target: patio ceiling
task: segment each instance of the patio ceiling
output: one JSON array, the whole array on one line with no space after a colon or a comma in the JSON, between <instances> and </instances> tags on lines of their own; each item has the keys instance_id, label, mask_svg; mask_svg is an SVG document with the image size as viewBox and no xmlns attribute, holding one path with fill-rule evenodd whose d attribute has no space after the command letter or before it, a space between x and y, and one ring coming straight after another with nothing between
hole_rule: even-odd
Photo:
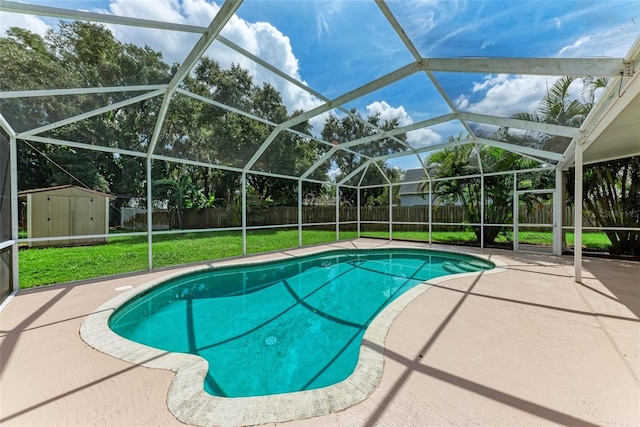
<instances>
[{"instance_id":1,"label":"patio ceiling","mask_svg":"<svg viewBox=\"0 0 640 427\"><path fill-rule=\"evenodd\" d=\"M526 34L517 34L515 45L487 56L480 56L483 50L470 51L464 38L456 39L458 31L451 31L450 40L436 40L453 48L450 52L427 46L435 41L415 29L415 19L402 1L350 4L340 11L345 27L336 26L336 31L344 31L359 24L357 15L349 15L350 9L361 8L376 18L375 27L380 33L372 36L372 45L357 49L349 64L364 60L382 39L395 42L389 61L380 63L374 78L365 81L355 65L353 75L348 69L330 68L318 71L335 73L334 85L323 84L321 75L304 76L292 75L241 40L233 38L232 17L249 15L256 23L269 16L253 16L256 3L229 0L221 4L208 26L143 19L103 12L91 12L40 5L0 0L0 10L7 19L7 13L72 20L83 20L126 28L150 29L168 34L193 35L193 42L172 80L167 84L124 87L74 88L44 87L0 92L0 100L5 99L109 92L133 94L118 102L60 121L25 129L15 129L10 116L0 107L0 125L18 139L73 146L79 148L194 164L241 172L260 173L297 179L311 179L314 170L333 158L339 150L346 150L366 158L360 148L385 138L396 138L401 134L429 130L442 136L442 140L428 143L403 142L404 150L372 158L359 169L344 172L341 184L378 161L388 162L412 156L421 165L426 154L448 146L471 143L497 147L564 168L571 166L576 143L585 147L584 160L589 163L640 154L640 46L638 24L629 28L635 40L624 57L559 57L556 50L540 55L538 50L527 51ZM464 81L481 80L487 76L546 76L550 85L560 76L611 78L608 87L580 128L514 119L477 104L475 108L465 108L456 89ZM166 114L175 96L186 96L262 122L273 128L271 135L258 143L241 163L234 165L166 156L157 146ZM390 105L397 106L412 95L406 91L422 92L422 104L410 111L412 120L391 131L378 130L374 135L334 145L316 133L304 137L331 148L310 169L298 176L262 170L255 165L281 132L301 133L292 128L306 120L320 120L328 114L355 117L350 109L370 105L391 96ZM275 123L207 97L191 93L179 87L203 54L215 56L215 52L230 52L267 73L284 88L291 88L311 100L300 115L280 123ZM153 97L162 97L163 101L148 149L144 152L87 144L80 141L61 141L46 136L48 131ZM548 151L534 146L514 145L480 131L484 126L490 128L511 128L565 137L571 141L563 152ZM273 7L282 9L283 14L305 13L303 5L298 2L273 2ZM463 133L469 135L463 141L447 142L451 136ZM631 20L640 10L637 4L629 2ZM315 82L325 90L314 90L305 80ZM585 2L576 2L574 7L587 9ZM293 43L297 48L310 42ZM220 45L214 52L213 43ZM432 51L441 55L430 56ZM503 30L495 28L497 34Z\"/></svg>"}]
</instances>

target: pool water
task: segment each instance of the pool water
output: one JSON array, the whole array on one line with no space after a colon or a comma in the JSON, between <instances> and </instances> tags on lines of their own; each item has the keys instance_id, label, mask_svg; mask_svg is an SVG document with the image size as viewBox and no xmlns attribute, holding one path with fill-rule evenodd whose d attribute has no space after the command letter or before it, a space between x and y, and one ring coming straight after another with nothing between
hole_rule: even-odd
<instances>
[{"instance_id":1,"label":"pool water","mask_svg":"<svg viewBox=\"0 0 640 427\"><path fill-rule=\"evenodd\" d=\"M473 257L434 251L391 249L387 250L345 250L256 265L211 269L182 276L158 286L124 304L110 318L109 326L116 333L130 340L167 351L196 354L206 359L210 365L204 386L207 392L216 396L239 397L267 395L320 388L342 381L352 373L357 363L362 337L368 325L390 302L419 283L447 274L492 269L493 263Z\"/></svg>"}]
</instances>

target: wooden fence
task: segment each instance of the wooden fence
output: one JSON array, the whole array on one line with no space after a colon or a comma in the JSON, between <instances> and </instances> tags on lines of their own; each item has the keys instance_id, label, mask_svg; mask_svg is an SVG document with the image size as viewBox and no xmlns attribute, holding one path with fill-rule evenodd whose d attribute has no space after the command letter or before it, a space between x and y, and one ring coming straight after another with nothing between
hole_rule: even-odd
<instances>
[{"instance_id":1,"label":"wooden fence","mask_svg":"<svg viewBox=\"0 0 640 427\"><path fill-rule=\"evenodd\" d=\"M208 208L200 210L187 210L182 212L179 219L176 211L170 215L165 211L154 212L153 217L154 228L172 228L193 229L241 227L241 211L236 207L229 208ZM247 215L247 226L293 225L298 223L298 207L272 207L261 209L249 209ZM400 231L416 229L416 225L403 225L397 223L429 223L429 211L427 206L413 206L409 207L393 206L392 211L394 229ZM336 223L336 206L303 206L302 211L302 224L313 224ZM553 224L552 209L551 204L542 204L530 209L520 207L519 220L520 224ZM466 223L470 222L465 209L461 206L433 206L432 223ZM389 206L366 206L361 208L360 216L361 222L389 222ZM341 206L339 210L340 222L357 222L357 207ZM138 213L130 222L130 228L146 228L146 214ZM573 208L565 205L565 225L571 225L573 220ZM333 224L318 227L333 229ZM373 228L385 229L384 224ZM421 225L418 229L426 229ZM587 217L585 224L590 221Z\"/></svg>"}]
</instances>

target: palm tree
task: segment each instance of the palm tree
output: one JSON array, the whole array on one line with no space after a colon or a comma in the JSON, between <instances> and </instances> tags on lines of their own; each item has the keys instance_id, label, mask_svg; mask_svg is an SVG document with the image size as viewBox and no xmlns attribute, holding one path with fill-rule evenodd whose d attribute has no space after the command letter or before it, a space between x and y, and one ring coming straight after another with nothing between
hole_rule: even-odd
<instances>
[{"instance_id":1,"label":"palm tree","mask_svg":"<svg viewBox=\"0 0 640 427\"><path fill-rule=\"evenodd\" d=\"M573 127L579 127L587 116L593 105L596 90L604 83L606 86L606 79L583 78L585 85L582 93L586 102L571 98L569 88L576 79L572 77L561 77L552 86L541 101L538 110L532 113L524 112L514 114L512 118L542 123L561 125ZM556 135L543 134L536 132L517 133L511 132L507 129L501 129L501 134L505 135L504 141L519 145L532 147L547 151L558 153L564 152L570 143L570 138Z\"/></svg>"},{"instance_id":2,"label":"palm tree","mask_svg":"<svg viewBox=\"0 0 640 427\"><path fill-rule=\"evenodd\" d=\"M482 193L481 182L480 178L462 179L456 177L478 174L480 170L477 163L479 157L484 169L495 172L535 167L538 163L514 153L490 146L478 146L469 144L445 149L431 155L426 161L427 170L431 178L452 178L447 180L435 181L432 190L437 199L445 203L452 203L461 205L465 212L467 221L471 223L481 223L481 209ZM484 178L484 222L486 226L484 230L484 242L488 245L492 244L503 230L501 226L491 226L491 224L504 224L512 221L513 209L513 177L509 175L491 176ZM481 242L482 236L481 226L472 226L477 242ZM424 194L428 189L428 183L424 183L419 186L419 191ZM538 201L535 196L524 201L528 204L532 204ZM542 178L534 175L532 179L537 180ZM454 141L451 136L447 141Z\"/></svg>"},{"instance_id":3,"label":"palm tree","mask_svg":"<svg viewBox=\"0 0 640 427\"><path fill-rule=\"evenodd\" d=\"M587 166L583 170L583 181L584 195L583 204L588 216L594 218L595 225L601 227L638 227L640 223L640 158L636 156ZM532 121L576 127L581 126L594 105L597 91L607 86L610 80L606 78L590 77L581 78L584 86L581 92L582 100L570 99L569 88L575 79L568 77L563 77L556 82L541 101L538 112L517 114L512 117ZM523 145L528 145L550 151L563 152L570 141L564 137L537 135L533 133L522 134L512 134L503 131L507 136L507 141ZM640 231L605 231L611 242L610 253L640 255ZM572 195L574 174L569 174L567 184Z\"/></svg>"}]
</instances>

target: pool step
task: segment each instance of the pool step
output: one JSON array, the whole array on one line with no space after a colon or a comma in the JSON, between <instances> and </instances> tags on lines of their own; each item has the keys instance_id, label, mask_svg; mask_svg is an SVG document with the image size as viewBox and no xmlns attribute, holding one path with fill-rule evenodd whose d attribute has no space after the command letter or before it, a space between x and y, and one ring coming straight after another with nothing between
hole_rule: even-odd
<instances>
[{"instance_id":1,"label":"pool step","mask_svg":"<svg viewBox=\"0 0 640 427\"><path fill-rule=\"evenodd\" d=\"M479 261L469 260L461 260L459 261L447 261L442 264L444 269L453 274L481 271L482 270L486 270L490 267Z\"/></svg>"},{"instance_id":2,"label":"pool step","mask_svg":"<svg viewBox=\"0 0 640 427\"><path fill-rule=\"evenodd\" d=\"M471 266L476 270L487 270L491 269L491 266L487 263L480 260L468 260L464 261L459 261L465 263Z\"/></svg>"}]
</instances>

